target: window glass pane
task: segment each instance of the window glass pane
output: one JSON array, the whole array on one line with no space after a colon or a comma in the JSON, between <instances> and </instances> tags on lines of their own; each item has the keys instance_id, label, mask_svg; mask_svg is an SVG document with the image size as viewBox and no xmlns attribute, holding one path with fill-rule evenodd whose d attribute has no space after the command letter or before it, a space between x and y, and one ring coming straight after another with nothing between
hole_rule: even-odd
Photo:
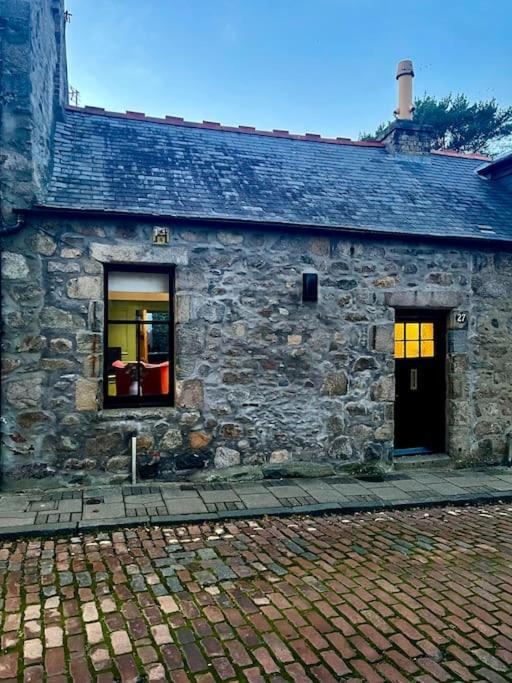
<instances>
[{"instance_id":1,"label":"window glass pane","mask_svg":"<svg viewBox=\"0 0 512 683\"><path fill-rule=\"evenodd\" d=\"M406 323L406 340L418 340L419 338L419 323Z\"/></svg>"},{"instance_id":2,"label":"window glass pane","mask_svg":"<svg viewBox=\"0 0 512 683\"><path fill-rule=\"evenodd\" d=\"M148 312L159 313L168 319L169 315L169 278L166 273L144 272L110 271L108 275L108 314L109 320L124 320L147 319Z\"/></svg>"},{"instance_id":3,"label":"window glass pane","mask_svg":"<svg viewBox=\"0 0 512 683\"><path fill-rule=\"evenodd\" d=\"M169 394L169 326L166 324L145 324L140 326L140 352L142 361L141 366L141 396Z\"/></svg>"},{"instance_id":4,"label":"window glass pane","mask_svg":"<svg viewBox=\"0 0 512 683\"><path fill-rule=\"evenodd\" d=\"M395 323L395 340L398 341L402 341L404 338L404 324L402 323Z\"/></svg>"},{"instance_id":5,"label":"window glass pane","mask_svg":"<svg viewBox=\"0 0 512 683\"><path fill-rule=\"evenodd\" d=\"M424 340L432 340L434 337L434 327L433 323L421 323L421 338Z\"/></svg>"},{"instance_id":6,"label":"window glass pane","mask_svg":"<svg viewBox=\"0 0 512 683\"><path fill-rule=\"evenodd\" d=\"M105 360L107 368L108 396L124 396L137 395L138 385L137 346L137 336L136 332L137 324L112 324L108 325L107 356Z\"/></svg>"},{"instance_id":7,"label":"window glass pane","mask_svg":"<svg viewBox=\"0 0 512 683\"><path fill-rule=\"evenodd\" d=\"M425 340L427 341L422 340L421 343L421 356L424 357L433 357L434 355L434 341L430 340Z\"/></svg>"},{"instance_id":8,"label":"window glass pane","mask_svg":"<svg viewBox=\"0 0 512 683\"><path fill-rule=\"evenodd\" d=\"M408 341L410 340L406 341L406 357L409 358L414 358L419 356L419 341Z\"/></svg>"},{"instance_id":9,"label":"window glass pane","mask_svg":"<svg viewBox=\"0 0 512 683\"><path fill-rule=\"evenodd\" d=\"M395 358L404 358L404 347L405 345L403 341L395 341Z\"/></svg>"}]
</instances>

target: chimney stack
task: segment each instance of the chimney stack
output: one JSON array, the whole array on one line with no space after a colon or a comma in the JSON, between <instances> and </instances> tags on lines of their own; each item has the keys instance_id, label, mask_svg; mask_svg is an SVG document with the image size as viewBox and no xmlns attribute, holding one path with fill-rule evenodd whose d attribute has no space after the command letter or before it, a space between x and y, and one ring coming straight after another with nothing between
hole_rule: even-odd
<instances>
[{"instance_id":1,"label":"chimney stack","mask_svg":"<svg viewBox=\"0 0 512 683\"><path fill-rule=\"evenodd\" d=\"M396 154L427 154L431 151L433 136L433 128L429 125L413 122L414 107L413 102L413 80L414 74L412 60L403 60L398 63L396 77L398 84L398 106L394 113L396 118L379 137L379 141L384 143L389 153Z\"/></svg>"},{"instance_id":2,"label":"chimney stack","mask_svg":"<svg viewBox=\"0 0 512 683\"><path fill-rule=\"evenodd\" d=\"M414 108L413 103L413 80L414 74L412 60L403 60L398 63L396 78L398 82L398 106L394 113L397 119L406 120L412 120Z\"/></svg>"}]
</instances>

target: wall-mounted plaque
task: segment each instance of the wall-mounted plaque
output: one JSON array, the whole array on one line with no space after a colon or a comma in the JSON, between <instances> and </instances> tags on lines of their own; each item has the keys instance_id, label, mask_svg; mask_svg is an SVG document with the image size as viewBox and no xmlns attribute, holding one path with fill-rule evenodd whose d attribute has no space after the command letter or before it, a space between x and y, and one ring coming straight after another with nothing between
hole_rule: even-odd
<instances>
[{"instance_id":1,"label":"wall-mounted plaque","mask_svg":"<svg viewBox=\"0 0 512 683\"><path fill-rule=\"evenodd\" d=\"M170 232L168 227L163 227L155 226L153 229L153 233L152 238L153 244L159 246L168 245L170 237Z\"/></svg>"},{"instance_id":2,"label":"wall-mounted plaque","mask_svg":"<svg viewBox=\"0 0 512 683\"><path fill-rule=\"evenodd\" d=\"M467 311L461 310L452 310L450 314L449 327L451 329L467 330L468 328L469 315Z\"/></svg>"}]
</instances>

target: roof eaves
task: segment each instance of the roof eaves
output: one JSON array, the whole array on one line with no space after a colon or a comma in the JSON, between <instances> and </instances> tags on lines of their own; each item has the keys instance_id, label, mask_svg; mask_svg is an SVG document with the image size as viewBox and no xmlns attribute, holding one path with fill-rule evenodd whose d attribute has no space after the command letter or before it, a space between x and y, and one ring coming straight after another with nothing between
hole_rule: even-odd
<instances>
[{"instance_id":1,"label":"roof eaves","mask_svg":"<svg viewBox=\"0 0 512 683\"><path fill-rule=\"evenodd\" d=\"M508 167L512 165L512 151L500 155L493 160L489 159L489 163L485 164L480 167L476 169L476 173L483 176L487 176L491 175L495 172Z\"/></svg>"},{"instance_id":2,"label":"roof eaves","mask_svg":"<svg viewBox=\"0 0 512 683\"><path fill-rule=\"evenodd\" d=\"M512 248L512 237L501 237L494 234L462 234L458 235L450 234L446 231L436 234L429 232L419 233L407 232L402 230L382 229L368 227L311 223L298 223L290 221L264 221L257 218L249 219L233 218L222 216L207 216L203 215L189 216L174 214L158 214L140 211L131 211L103 209L82 207L78 208L69 208L64 206L37 204L27 209L20 209L15 212L21 215L38 214L50 214L73 215L85 217L99 217L126 218L136 220L146 219L165 222L174 221L184 224L197 224L248 227L256 227L260 229L310 230L317 232L344 233L372 237L404 239L416 241L427 240L455 242L465 242L508 245Z\"/></svg>"}]
</instances>

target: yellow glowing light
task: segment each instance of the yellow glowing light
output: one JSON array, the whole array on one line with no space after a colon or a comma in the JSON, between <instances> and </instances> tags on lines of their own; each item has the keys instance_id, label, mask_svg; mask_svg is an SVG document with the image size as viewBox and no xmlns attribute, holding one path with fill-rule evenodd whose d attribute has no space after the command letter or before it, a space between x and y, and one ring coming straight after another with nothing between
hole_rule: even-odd
<instances>
[{"instance_id":1,"label":"yellow glowing light","mask_svg":"<svg viewBox=\"0 0 512 683\"><path fill-rule=\"evenodd\" d=\"M435 353L434 330L434 323L430 322L424 322L420 323L414 322L408 322L406 323L395 323L394 328L395 337L394 354L395 358L403 358L434 357Z\"/></svg>"},{"instance_id":2,"label":"yellow glowing light","mask_svg":"<svg viewBox=\"0 0 512 683\"><path fill-rule=\"evenodd\" d=\"M409 358L415 358L419 356L419 341L414 340L410 341L408 341L410 340L406 341L406 357Z\"/></svg>"},{"instance_id":3,"label":"yellow glowing light","mask_svg":"<svg viewBox=\"0 0 512 683\"><path fill-rule=\"evenodd\" d=\"M424 357L433 357L434 355L434 341L432 340L422 340L421 343L421 356Z\"/></svg>"},{"instance_id":4,"label":"yellow glowing light","mask_svg":"<svg viewBox=\"0 0 512 683\"><path fill-rule=\"evenodd\" d=\"M405 345L403 341L395 341L394 354L396 359L397 358L404 358L404 347Z\"/></svg>"},{"instance_id":5,"label":"yellow glowing light","mask_svg":"<svg viewBox=\"0 0 512 683\"><path fill-rule=\"evenodd\" d=\"M419 323L406 323L406 340L419 340L419 334L420 328Z\"/></svg>"},{"instance_id":6,"label":"yellow glowing light","mask_svg":"<svg viewBox=\"0 0 512 683\"><path fill-rule=\"evenodd\" d=\"M421 339L424 340L433 340L434 336L434 327L433 323L421 323Z\"/></svg>"}]
</instances>

